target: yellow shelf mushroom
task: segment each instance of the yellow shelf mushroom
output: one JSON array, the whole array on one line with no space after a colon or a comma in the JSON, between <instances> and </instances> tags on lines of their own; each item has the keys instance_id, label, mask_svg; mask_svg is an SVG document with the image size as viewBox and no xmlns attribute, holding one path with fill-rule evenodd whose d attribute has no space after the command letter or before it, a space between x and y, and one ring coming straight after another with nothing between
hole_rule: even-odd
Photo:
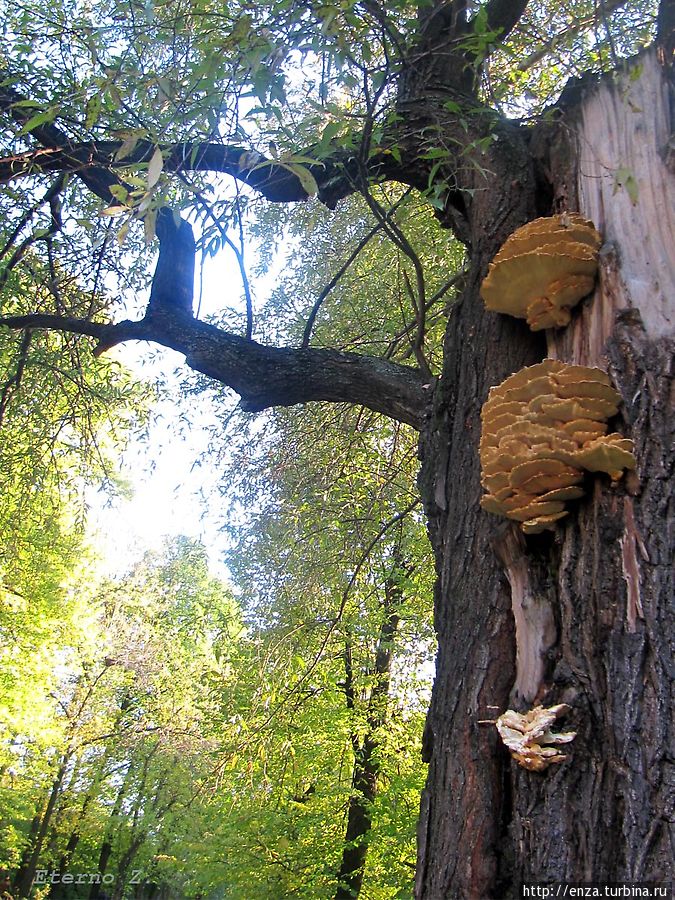
<instances>
[{"instance_id":1,"label":"yellow shelf mushroom","mask_svg":"<svg viewBox=\"0 0 675 900\"><path fill-rule=\"evenodd\" d=\"M571 317L570 309L593 289L598 265L598 251L602 241L592 222L577 214L565 213L558 216L537 219L514 232L506 241L490 265L488 273L482 284L481 293L488 309L526 319L531 329L536 330L567 325Z\"/></svg>"},{"instance_id":2,"label":"yellow shelf mushroom","mask_svg":"<svg viewBox=\"0 0 675 900\"><path fill-rule=\"evenodd\" d=\"M617 433L607 434L606 420L617 413L620 396L610 383L609 376L600 369L566 364L550 358L538 364L522 369L491 390L482 410L482 433L479 447L483 486L487 492L480 503L485 510L520 522L523 531L530 534L554 527L555 522L567 515L566 502L583 496L584 471L605 472L617 481L625 469L635 469L632 441Z\"/></svg>"}]
</instances>

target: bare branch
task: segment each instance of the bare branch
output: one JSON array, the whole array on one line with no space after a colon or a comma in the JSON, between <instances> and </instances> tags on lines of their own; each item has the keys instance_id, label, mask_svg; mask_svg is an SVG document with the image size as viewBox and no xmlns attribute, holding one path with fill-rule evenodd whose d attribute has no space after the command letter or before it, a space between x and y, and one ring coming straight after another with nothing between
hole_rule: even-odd
<instances>
[{"instance_id":1,"label":"bare branch","mask_svg":"<svg viewBox=\"0 0 675 900\"><path fill-rule=\"evenodd\" d=\"M531 68L560 46L566 40L594 26L596 19L596 12L588 16L576 19L565 29L553 35L517 65L518 71L524 72ZM609 0L605 5L605 12L608 14L627 4L628 0Z\"/></svg>"},{"instance_id":2,"label":"bare branch","mask_svg":"<svg viewBox=\"0 0 675 900\"><path fill-rule=\"evenodd\" d=\"M177 309L150 313L142 320L107 324L43 314L0 318L0 325L15 329L48 329L84 335L97 338L96 355L125 340L149 340L183 353L190 367L234 389L242 398L241 407L254 413L276 405L288 406L311 401L347 402L361 405L419 429L422 425L428 398L421 373L412 368L376 358L326 349L297 349L270 347L224 331L196 319Z\"/></svg>"},{"instance_id":3,"label":"bare branch","mask_svg":"<svg viewBox=\"0 0 675 900\"><path fill-rule=\"evenodd\" d=\"M227 233L226 229L222 224L201 192L192 188L195 197L201 207L216 227L224 244L230 248L234 254L239 268L244 292L246 311L246 338L251 339L253 335L253 305L251 288L245 264L244 253L244 238L241 211L238 216L239 226L240 247L237 247ZM182 181L188 183L184 175L178 174Z\"/></svg>"},{"instance_id":4,"label":"bare branch","mask_svg":"<svg viewBox=\"0 0 675 900\"><path fill-rule=\"evenodd\" d=\"M28 210L10 236L5 246L0 253L0 260L4 257L20 234L40 207L46 203L50 203L51 215L50 225L46 231L33 233L27 236L15 250L0 274L0 291L4 287L11 272L24 256L29 248L39 240L49 240L54 233L61 228L60 217L57 204L58 196L63 189L67 175L60 175L42 198L38 201Z\"/></svg>"},{"instance_id":5,"label":"bare branch","mask_svg":"<svg viewBox=\"0 0 675 900\"><path fill-rule=\"evenodd\" d=\"M19 389L27 361L32 335L32 333L28 328L24 333L20 346L19 351L16 368L14 374L7 380L0 393L0 427L2 427L8 403L12 395Z\"/></svg>"},{"instance_id":6,"label":"bare branch","mask_svg":"<svg viewBox=\"0 0 675 900\"><path fill-rule=\"evenodd\" d=\"M151 340L146 320L135 322L128 320L115 324L98 323L88 320L49 314L36 313L18 316L0 317L0 326L16 329L50 330L87 336L96 338L99 342L96 352L101 353L119 343L130 339Z\"/></svg>"},{"instance_id":7,"label":"bare branch","mask_svg":"<svg viewBox=\"0 0 675 900\"><path fill-rule=\"evenodd\" d=\"M308 348L315 320L324 301L358 256L374 236L381 228L381 223L378 223L370 229L358 243L352 251L349 256L321 291L310 312L307 320L302 339L301 348Z\"/></svg>"}]
</instances>

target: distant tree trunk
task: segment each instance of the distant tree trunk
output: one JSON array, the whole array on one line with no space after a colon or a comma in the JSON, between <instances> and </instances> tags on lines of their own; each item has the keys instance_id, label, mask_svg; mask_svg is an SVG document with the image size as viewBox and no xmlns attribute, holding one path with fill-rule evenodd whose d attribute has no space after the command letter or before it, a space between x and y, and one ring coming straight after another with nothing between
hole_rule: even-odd
<instances>
[{"instance_id":1,"label":"distant tree trunk","mask_svg":"<svg viewBox=\"0 0 675 900\"><path fill-rule=\"evenodd\" d=\"M63 884L63 875L68 872L69 865L78 846L81 836L81 828L84 821L90 804L96 795L95 790L96 782L89 789L80 808L78 823L72 830L65 848L60 856L55 869L59 877L58 883L53 886L50 892L50 896L54 898L68 897L71 891L70 886Z\"/></svg>"},{"instance_id":2,"label":"distant tree trunk","mask_svg":"<svg viewBox=\"0 0 675 900\"><path fill-rule=\"evenodd\" d=\"M41 818L41 814L38 813L32 818L28 834L28 842L21 855L19 866L14 875L13 884L13 890L18 896L19 885L29 864L35 842L40 826Z\"/></svg>"},{"instance_id":3,"label":"distant tree trunk","mask_svg":"<svg viewBox=\"0 0 675 900\"><path fill-rule=\"evenodd\" d=\"M150 763L159 747L158 742L145 760L142 777L137 793L132 819L129 844L120 857L117 868L115 883L111 896L111 900L122 900L127 884L130 868L140 849L148 838L148 824L141 824L141 815L147 818L153 816L155 821L161 821L162 817L177 803L177 796L170 797L162 806L160 802L165 791L169 776L168 769L158 780L155 785L152 797L148 796L146 789Z\"/></svg>"},{"instance_id":4,"label":"distant tree trunk","mask_svg":"<svg viewBox=\"0 0 675 900\"><path fill-rule=\"evenodd\" d=\"M505 236L497 233L494 214L472 225L481 238L466 292L451 318L445 349L445 365L430 426L422 439L423 465L421 481L437 563L436 624L439 641L436 682L425 734L425 753L430 765L420 821L416 897L425 899L518 897L521 881L672 880L673 814L673 623L675 520L672 479L675 472L675 279L672 256L675 245L675 183L672 160L672 88L651 49L625 74L585 88L568 106L563 123L532 147L550 171L557 209L577 209L592 218L604 236L599 287L562 331L548 334L548 347L517 322L486 312L477 295L485 265ZM593 477L588 494L554 532L524 539L516 527L481 512L478 451L481 406L491 385L545 355L609 370L624 402L616 428L634 440L638 471L613 486L606 476ZM521 709L564 701L572 707L567 724L578 732L567 763L541 774L521 770L501 746L495 728L478 721L493 719L508 706ZM533 192L531 207L538 212L549 194ZM489 201L500 212L504 199L497 186Z\"/></svg>"},{"instance_id":5,"label":"distant tree trunk","mask_svg":"<svg viewBox=\"0 0 675 900\"><path fill-rule=\"evenodd\" d=\"M130 868L140 848L146 840L146 834L143 830L134 834L131 841L120 858L114 886L111 896L111 900L120 900L124 895Z\"/></svg>"},{"instance_id":6,"label":"distant tree trunk","mask_svg":"<svg viewBox=\"0 0 675 900\"><path fill-rule=\"evenodd\" d=\"M29 897L43 846L63 784L71 757L67 752L62 758L48 798L44 811L39 819L39 823L36 828L31 828L31 832L29 844L21 865L15 876L14 883L14 890L18 897L23 898Z\"/></svg>"},{"instance_id":7,"label":"distant tree trunk","mask_svg":"<svg viewBox=\"0 0 675 900\"><path fill-rule=\"evenodd\" d=\"M391 670L399 619L401 592L394 573L386 582L384 590L383 617L378 638L373 672L375 681L368 704L367 729L365 736L355 731L351 736L354 753L354 764L352 780L352 790L349 801L347 826L335 900L352 900L360 894L362 885L368 848L368 834L372 825L372 805L377 794L379 765L377 757L377 751L380 738L378 732L387 723ZM355 687L351 655L351 647L348 642L345 652L345 691L348 708L355 709Z\"/></svg>"},{"instance_id":8,"label":"distant tree trunk","mask_svg":"<svg viewBox=\"0 0 675 900\"><path fill-rule=\"evenodd\" d=\"M60 857L56 867L59 877L59 883L53 886L50 895L55 898L66 896L70 893L70 888L63 884L62 877L66 872L79 843L81 835L81 829L91 802L98 796L102 781L106 777L105 770L110 757L111 747L107 745L105 751L98 764L96 774L91 783L83 800L77 824L71 833L65 849ZM129 698L126 694L121 700L120 707L115 719L113 730L117 731L129 706ZM121 806L122 798L119 793L114 807L119 814L119 806Z\"/></svg>"},{"instance_id":9,"label":"distant tree trunk","mask_svg":"<svg viewBox=\"0 0 675 900\"><path fill-rule=\"evenodd\" d=\"M99 852L97 872L102 878L106 873L113 847L113 840L119 821L122 804L128 788L131 775L131 767L129 767L119 788L108 821ZM93 883L90 888L89 900L98 900L100 893L100 884Z\"/></svg>"}]
</instances>

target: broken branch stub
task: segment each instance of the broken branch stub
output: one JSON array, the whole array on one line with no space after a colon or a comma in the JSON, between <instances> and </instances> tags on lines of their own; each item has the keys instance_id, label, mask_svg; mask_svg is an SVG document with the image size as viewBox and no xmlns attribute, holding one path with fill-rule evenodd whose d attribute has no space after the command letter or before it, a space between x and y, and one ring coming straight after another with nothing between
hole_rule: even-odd
<instances>
[{"instance_id":1,"label":"broken branch stub","mask_svg":"<svg viewBox=\"0 0 675 900\"><path fill-rule=\"evenodd\" d=\"M602 241L592 222L577 214L565 213L557 216L537 219L516 230L506 241L490 265L488 273L482 284L481 293L488 309L520 318L525 318L533 331L568 325L571 318L570 310L593 289L598 266L598 251Z\"/></svg>"},{"instance_id":2,"label":"broken branch stub","mask_svg":"<svg viewBox=\"0 0 675 900\"><path fill-rule=\"evenodd\" d=\"M571 365L548 358L541 363L522 369L491 390L482 410L482 430L479 448L482 474L481 481L487 493L480 503L486 511L518 521L526 535L554 528L555 522L567 515L566 502L584 495L582 483L585 471L608 473L614 481L621 477L625 468L636 468L632 441L617 433L607 434L606 420L617 413L620 396L610 383L609 376L600 369Z\"/></svg>"}]
</instances>

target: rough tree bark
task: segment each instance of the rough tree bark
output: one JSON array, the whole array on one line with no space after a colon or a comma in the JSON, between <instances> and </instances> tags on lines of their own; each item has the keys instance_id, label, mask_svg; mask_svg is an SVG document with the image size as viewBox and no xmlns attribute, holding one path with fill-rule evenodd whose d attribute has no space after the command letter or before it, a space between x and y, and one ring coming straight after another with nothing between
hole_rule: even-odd
<instances>
[{"instance_id":1,"label":"rough tree bark","mask_svg":"<svg viewBox=\"0 0 675 900\"><path fill-rule=\"evenodd\" d=\"M638 472L618 485L597 477L591 493L553 534L525 540L478 510L478 413L491 383L543 354L528 337L483 311L470 286L448 332L444 371L423 445L424 460L421 480L438 567L436 622L439 635L438 670L425 738L430 767L419 824L418 898L517 896L521 881L600 880L666 881L672 878L674 779L673 766L673 550L675 543L672 477L675 464L673 371L675 318L675 277L671 260L675 239L675 180L666 163L672 131L667 74L652 50L634 63L627 75L587 87L557 128L545 151L560 208L579 209L593 219L605 237L599 286L564 332L549 335L548 355L609 370L624 402L618 428L635 440ZM527 773L508 758L491 727L480 723L510 705L522 709L562 701L571 704L570 725L579 732L568 762L552 773ZM637 192L616 186L630 172ZM511 603L519 621L517 647Z\"/></svg>"}]
</instances>

